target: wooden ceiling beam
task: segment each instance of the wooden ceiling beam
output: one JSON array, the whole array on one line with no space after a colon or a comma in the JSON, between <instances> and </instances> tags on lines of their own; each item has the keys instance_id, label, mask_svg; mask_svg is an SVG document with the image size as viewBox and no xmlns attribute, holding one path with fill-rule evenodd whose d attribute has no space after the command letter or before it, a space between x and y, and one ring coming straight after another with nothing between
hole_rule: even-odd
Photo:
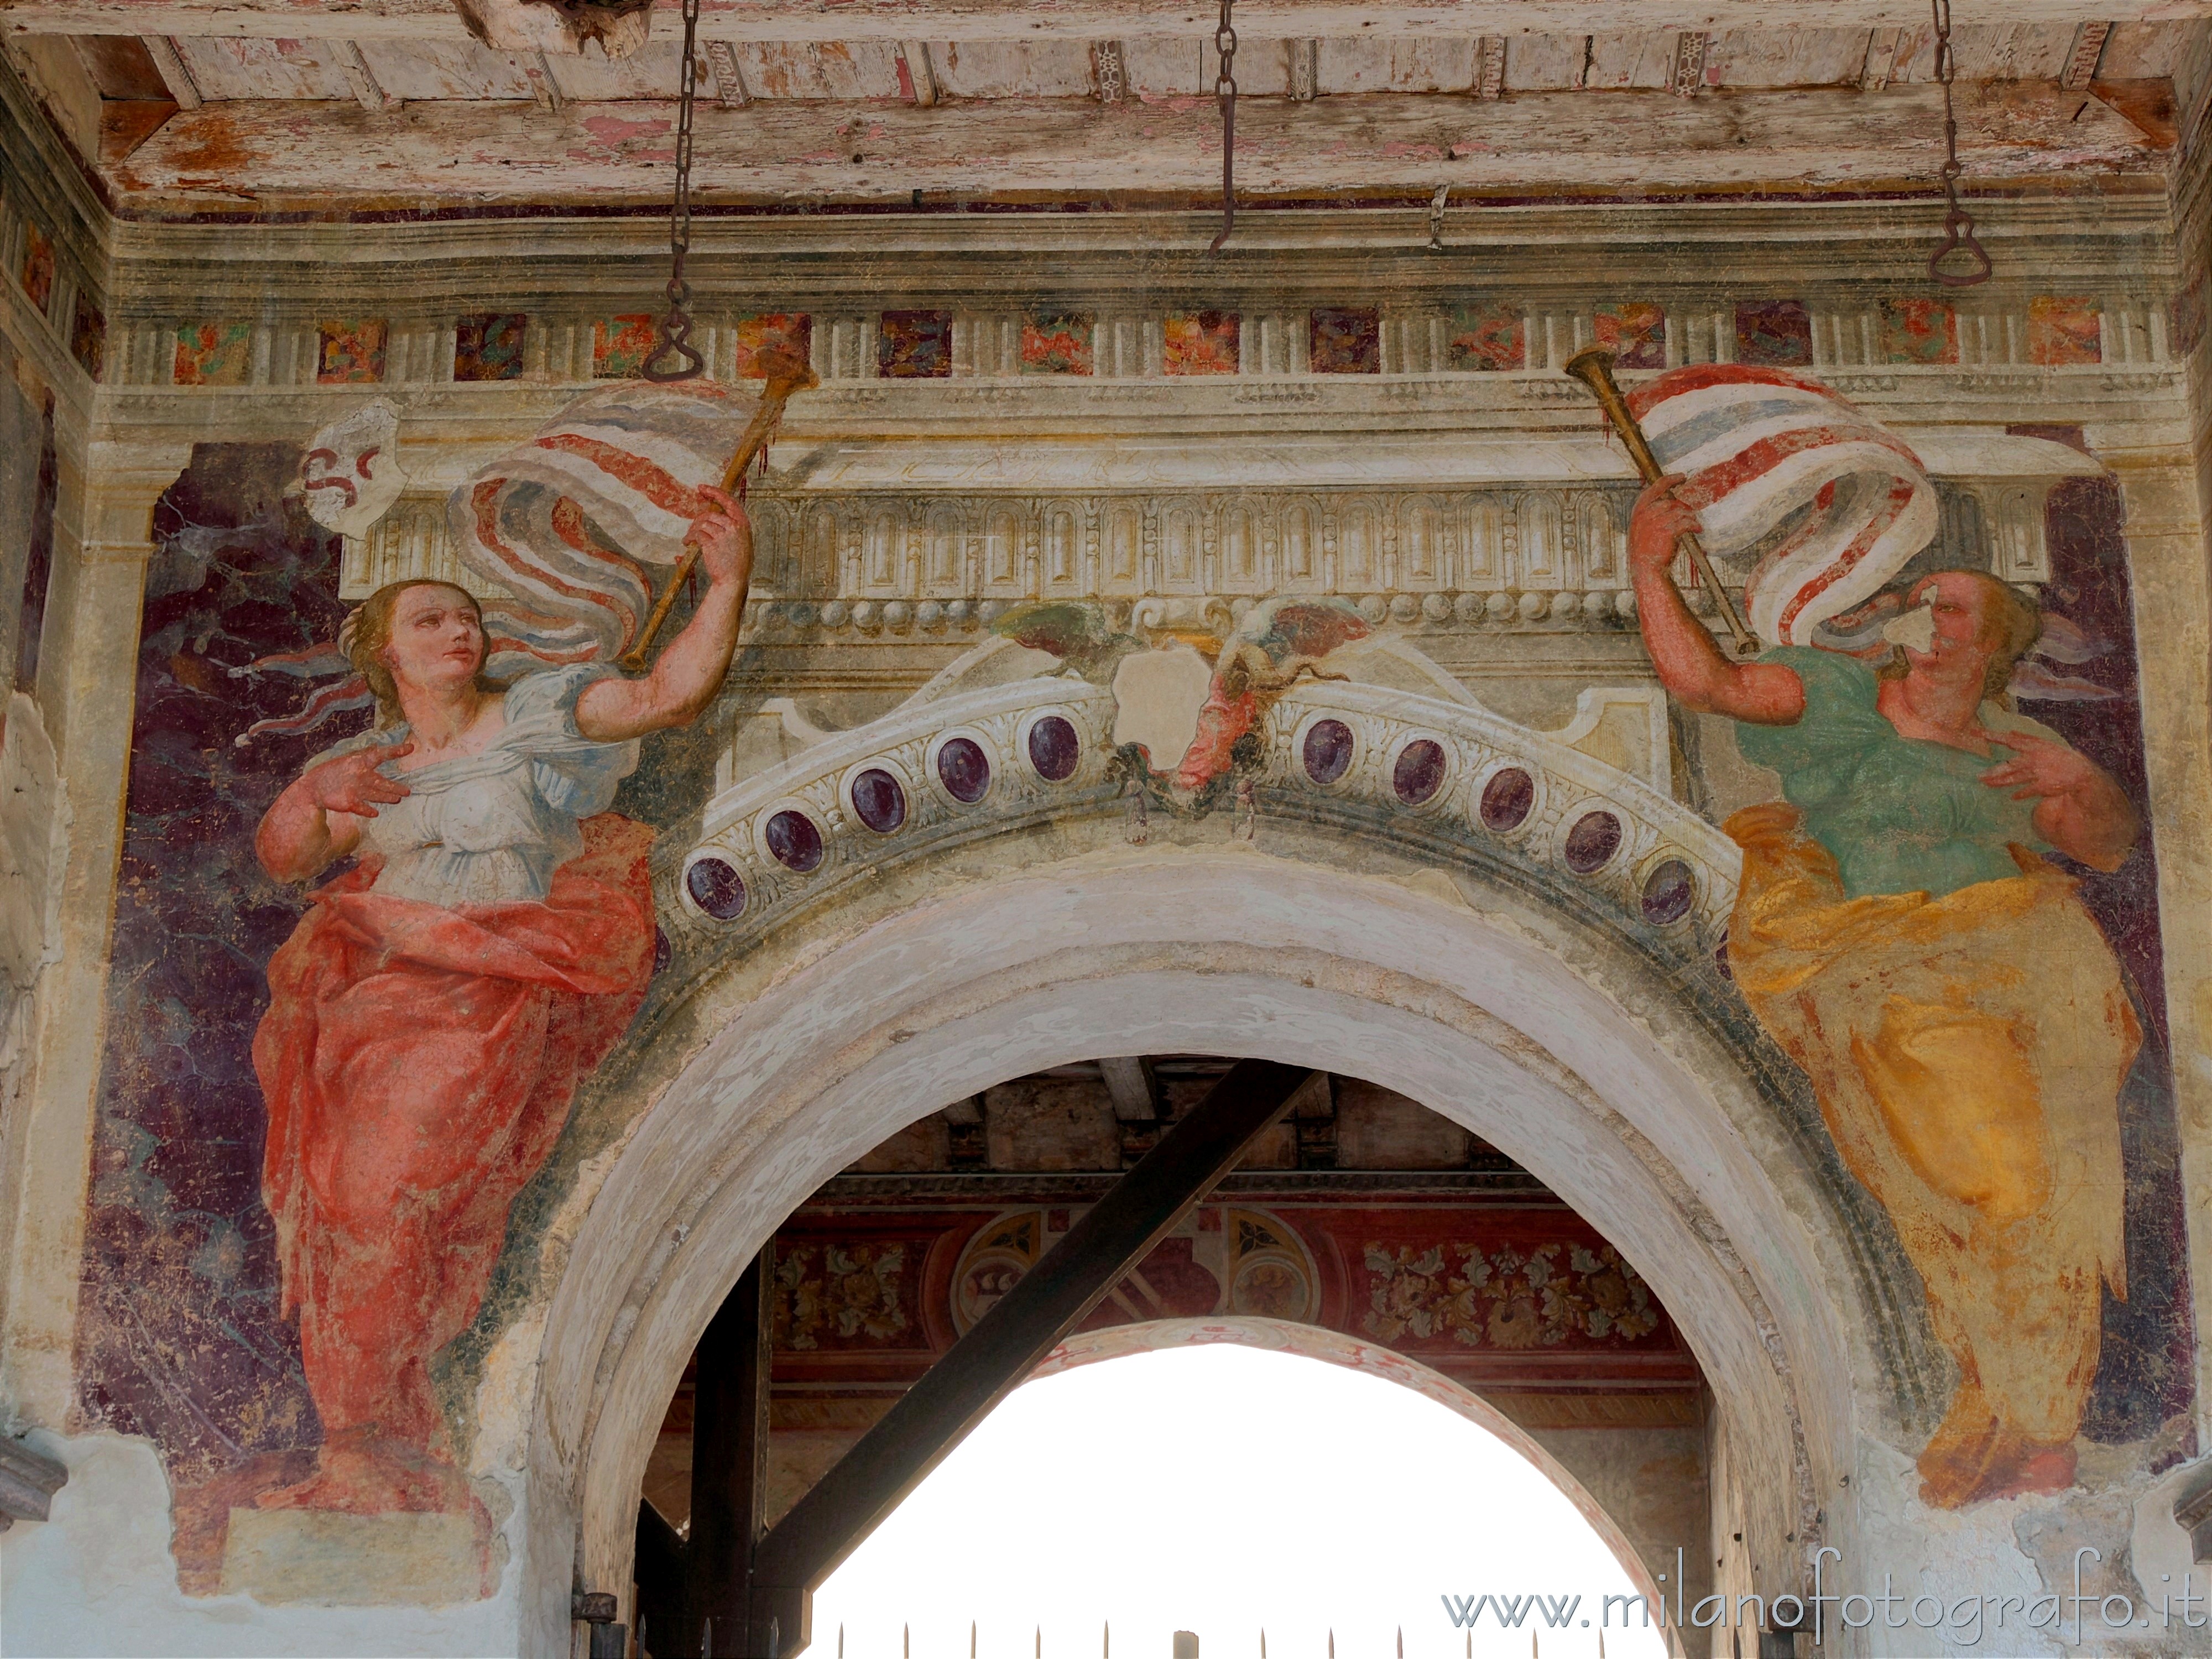
<instances>
[{"instance_id":1,"label":"wooden ceiling beam","mask_svg":"<svg viewBox=\"0 0 2212 1659\"><path fill-rule=\"evenodd\" d=\"M1941 159L1940 89L1913 85L1674 96L1669 91L1529 94L1488 103L1459 94L1249 100L1238 113L1239 188L1248 200L1428 196L1446 185L1461 203L1485 192L1558 197L1728 193L1755 189L1878 191L1930 184ZM597 207L658 203L666 196L673 106L650 103L412 102L384 114L334 100L216 102L176 114L108 177L135 212L155 216L214 209L330 215L523 204ZM1079 198L1142 206L1203 202L1219 185L1219 118L1209 104L1142 106L1082 99L995 100L945 112L884 101L793 100L698 111L694 180L702 204L900 204L915 198L1039 202ZM2162 171L2168 151L2103 98L2043 82L1960 85L1960 148L1970 183Z\"/></svg>"},{"instance_id":2,"label":"wooden ceiling beam","mask_svg":"<svg viewBox=\"0 0 2212 1659\"><path fill-rule=\"evenodd\" d=\"M1929 13L1923 0L1238 0L1237 24L1248 39L1436 37L1585 33L1699 32L1750 29L1925 27ZM986 0L702 0L701 33L707 40L765 41L1113 40L1207 34L1217 18L1213 6L1188 0L1068 0L1047 7ZM0 0L0 29L16 33L228 36L406 40L466 38L467 30L448 0ZM2126 23L2212 18L2212 0L2005 0L2002 21L2008 25ZM660 0L652 26L655 38L674 38L679 29L676 0Z\"/></svg>"}]
</instances>

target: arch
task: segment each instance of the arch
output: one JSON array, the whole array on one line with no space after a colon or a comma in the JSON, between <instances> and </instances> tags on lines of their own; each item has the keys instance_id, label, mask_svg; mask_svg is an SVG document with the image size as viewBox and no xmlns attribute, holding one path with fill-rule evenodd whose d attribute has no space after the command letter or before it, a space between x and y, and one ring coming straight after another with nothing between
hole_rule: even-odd
<instances>
[{"instance_id":1,"label":"arch","mask_svg":"<svg viewBox=\"0 0 2212 1659\"><path fill-rule=\"evenodd\" d=\"M1224 586L1237 592L1252 591L1259 575L1261 538L1258 518L1253 505L1241 501L1231 503L1223 513L1221 537L1221 582Z\"/></svg>"},{"instance_id":2,"label":"arch","mask_svg":"<svg viewBox=\"0 0 2212 1659\"><path fill-rule=\"evenodd\" d=\"M986 520L983 538L983 582L991 591L1009 591L1018 584L1021 526L1012 510L1002 507L991 511Z\"/></svg>"},{"instance_id":3,"label":"arch","mask_svg":"<svg viewBox=\"0 0 2212 1659\"><path fill-rule=\"evenodd\" d=\"M940 503L929 508L926 520L924 542L925 586L930 592L957 595L963 589L961 555L963 527L960 511L952 504Z\"/></svg>"},{"instance_id":4,"label":"arch","mask_svg":"<svg viewBox=\"0 0 2212 1659\"><path fill-rule=\"evenodd\" d=\"M783 501L763 498L748 503L755 544L755 567L763 590L786 596L799 590L798 559L792 536L793 510Z\"/></svg>"},{"instance_id":5,"label":"arch","mask_svg":"<svg viewBox=\"0 0 2212 1659\"><path fill-rule=\"evenodd\" d=\"M897 555L900 540L900 526L897 515L887 506L872 514L867 521L864 540L864 580L870 592L889 592L894 589L897 578Z\"/></svg>"},{"instance_id":6,"label":"arch","mask_svg":"<svg viewBox=\"0 0 2212 1659\"><path fill-rule=\"evenodd\" d=\"M1453 1411L1489 1433L1534 1467L1573 1504L1623 1567L1638 1591L1656 1603L1663 1599L1650 1569L1620 1524L1578 1479L1523 1429L1480 1395L1418 1359L1324 1327L1249 1315L1228 1314L1206 1317L1144 1321L1070 1335L1030 1375L1032 1380L1137 1353L1182 1347L1231 1345L1295 1355L1357 1371L1421 1395Z\"/></svg>"},{"instance_id":7,"label":"arch","mask_svg":"<svg viewBox=\"0 0 2212 1659\"><path fill-rule=\"evenodd\" d=\"M1117 502L1108 511L1106 538L1106 578L1117 592L1133 592L1139 582L1142 546L1142 515L1134 503Z\"/></svg>"},{"instance_id":8,"label":"arch","mask_svg":"<svg viewBox=\"0 0 2212 1659\"><path fill-rule=\"evenodd\" d=\"M1063 843L1040 866L929 895L894 871L811 915L802 962L787 945L699 963L641 1027L620 1091L654 1101L550 1231L574 1238L537 1352L538 1428L549 1453L532 1459L532 1541L558 1554L564 1598L576 1527L586 1583L626 1583L637 1486L665 1401L699 1333L763 1240L822 1180L910 1121L1009 1076L1121 1048L1263 1055L1385 1081L1507 1152L1607 1234L1662 1297L1711 1381L1740 1503L1769 1594L1790 1587L1806 1547L1849 1528L1853 1494L1838 1483L1877 1386L1869 1309L1841 1263L1853 1254L1821 1186L1778 1128L1774 1103L1709 1029L1671 1010L1667 976L1603 963L1509 886L1485 892L1481 914L1416 884L1279 855L1120 847L1115 826L1084 851ZM525 1589L532 1605L553 1593L550 1578Z\"/></svg>"},{"instance_id":9,"label":"arch","mask_svg":"<svg viewBox=\"0 0 2212 1659\"><path fill-rule=\"evenodd\" d=\"M1401 567L1401 585L1414 591L1430 591L1447 585L1450 556L1445 516L1439 504L1431 496L1415 496L1404 503Z\"/></svg>"},{"instance_id":10,"label":"arch","mask_svg":"<svg viewBox=\"0 0 2212 1659\"><path fill-rule=\"evenodd\" d=\"M1620 586L1625 577L1626 523L1616 512L1616 500L1608 491L1584 491L1577 507L1577 540L1581 555L1580 586L1591 589L1608 589Z\"/></svg>"},{"instance_id":11,"label":"arch","mask_svg":"<svg viewBox=\"0 0 2212 1659\"><path fill-rule=\"evenodd\" d=\"M1048 592L1072 592L1079 590L1080 576L1081 516L1073 504L1052 503L1045 511L1042 542L1043 580Z\"/></svg>"},{"instance_id":12,"label":"arch","mask_svg":"<svg viewBox=\"0 0 2212 1659\"><path fill-rule=\"evenodd\" d=\"M803 555L804 568L795 573L794 586L804 592L836 593L840 590L839 526L835 510L826 504L815 507L805 519Z\"/></svg>"},{"instance_id":13,"label":"arch","mask_svg":"<svg viewBox=\"0 0 2212 1659\"><path fill-rule=\"evenodd\" d=\"M1200 577L1199 566L1200 538L1197 510L1190 504L1179 501L1168 507L1161 515L1163 586L1176 591L1194 589Z\"/></svg>"},{"instance_id":14,"label":"arch","mask_svg":"<svg viewBox=\"0 0 2212 1659\"><path fill-rule=\"evenodd\" d=\"M1362 589L1374 586L1379 580L1380 536L1372 504L1357 497L1342 502L1338 508L1338 581L1344 588Z\"/></svg>"},{"instance_id":15,"label":"arch","mask_svg":"<svg viewBox=\"0 0 2212 1659\"><path fill-rule=\"evenodd\" d=\"M1280 572L1285 581L1310 588L1317 579L1316 558L1319 538L1316 510L1310 503L1295 500L1283 505L1280 524Z\"/></svg>"},{"instance_id":16,"label":"arch","mask_svg":"<svg viewBox=\"0 0 2212 1659\"><path fill-rule=\"evenodd\" d=\"M1517 533L1517 568L1514 585L1526 588L1554 589L1563 585L1564 542L1561 502L1557 495L1548 490L1523 493L1515 502L1515 520Z\"/></svg>"},{"instance_id":17,"label":"arch","mask_svg":"<svg viewBox=\"0 0 2212 1659\"><path fill-rule=\"evenodd\" d=\"M1493 591L1505 584L1507 566L1503 505L1495 492L1483 491L1472 494L1467 500L1464 519L1465 531L1455 585L1464 588Z\"/></svg>"}]
</instances>

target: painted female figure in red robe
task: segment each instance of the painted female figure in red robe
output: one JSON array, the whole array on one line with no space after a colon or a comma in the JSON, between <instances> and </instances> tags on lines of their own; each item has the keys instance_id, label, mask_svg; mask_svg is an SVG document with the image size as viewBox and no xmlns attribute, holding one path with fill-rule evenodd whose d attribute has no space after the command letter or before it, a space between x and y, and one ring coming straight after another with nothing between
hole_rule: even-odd
<instances>
[{"instance_id":1,"label":"painted female figure in red robe","mask_svg":"<svg viewBox=\"0 0 2212 1659\"><path fill-rule=\"evenodd\" d=\"M474 1503L447 1455L428 1363L475 1318L504 1239L510 1204L550 1152L578 1084L619 1037L644 996L656 938L646 857L652 830L606 811L646 733L691 721L716 694L732 659L750 568L750 532L736 501L709 489L715 508L692 526L708 586L691 621L644 678L626 681L604 664L540 672L505 688L484 678L486 639L476 600L458 587L426 580L383 588L355 615L349 651L380 697L378 726L319 758L280 796L261 823L255 847L264 866L279 880L304 883L349 853L359 866L325 885L268 969L273 1000L252 1048L270 1120L263 1191L276 1222L285 1310L299 1310L304 1370L326 1435L313 1475L259 1500L264 1507L468 1511Z\"/></svg>"}]
</instances>

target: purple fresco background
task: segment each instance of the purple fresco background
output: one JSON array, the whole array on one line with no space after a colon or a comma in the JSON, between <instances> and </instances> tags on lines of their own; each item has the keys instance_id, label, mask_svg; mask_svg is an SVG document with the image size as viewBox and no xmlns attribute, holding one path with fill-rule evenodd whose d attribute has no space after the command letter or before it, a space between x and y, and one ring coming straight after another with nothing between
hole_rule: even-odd
<instances>
[{"instance_id":1,"label":"purple fresco background","mask_svg":"<svg viewBox=\"0 0 2212 1659\"><path fill-rule=\"evenodd\" d=\"M2021 711L2051 727L2111 773L2142 814L2143 831L2138 848L2119 871L2107 875L2077 866L2084 902L2113 945L2145 1030L2143 1048L2121 1097L2121 1123L2128 1194L2126 1247L2130 1294L2124 1304L2106 1293L2104 1352L2082 1432L2092 1439L2113 1443L2142 1437L2188 1404L2193 1395L2193 1345L2177 1118L2164 991L2155 847L2151 826L2138 679L2135 616L2118 484L2102 477L2066 480L2052 491L2045 517L2052 575L2044 604L2112 648L2069 672L2121 694L2107 701L2024 702ZM2078 432L2014 427L2016 432L2081 445Z\"/></svg>"},{"instance_id":2,"label":"purple fresco background","mask_svg":"<svg viewBox=\"0 0 2212 1659\"><path fill-rule=\"evenodd\" d=\"M265 1453L319 1442L291 1323L279 1319L273 1224L259 1195L265 1112L251 1064L251 1037L267 1001L264 966L305 908L301 895L270 879L254 861L251 840L260 815L311 755L368 722L359 711L308 736L234 741L255 719L295 713L303 682L276 676L232 677L234 667L332 637L345 609L337 599L339 543L282 495L300 457L289 445L204 445L159 505L143 622L84 1271L78 1371L83 1406L92 1421L155 1439L180 1486Z\"/></svg>"}]
</instances>

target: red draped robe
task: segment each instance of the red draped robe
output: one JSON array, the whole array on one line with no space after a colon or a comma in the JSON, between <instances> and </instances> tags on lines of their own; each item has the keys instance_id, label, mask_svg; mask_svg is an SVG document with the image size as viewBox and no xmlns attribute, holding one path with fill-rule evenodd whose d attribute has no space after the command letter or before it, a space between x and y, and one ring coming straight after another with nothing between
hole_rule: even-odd
<instances>
[{"instance_id":1,"label":"red draped robe","mask_svg":"<svg viewBox=\"0 0 2212 1659\"><path fill-rule=\"evenodd\" d=\"M564 1125L576 1085L621 1036L641 1000L653 969L656 934L647 859L652 830L611 813L583 821L584 852L558 867L544 901L440 906L372 892L374 860L326 884L268 969L273 1001L254 1038L253 1059L270 1112L263 1193L276 1222L284 1312L298 1310L306 1376L329 1440L350 1433L434 1448L442 1425L428 1373L429 1358L474 1321L502 1245L511 1203L543 1164Z\"/></svg>"}]
</instances>

